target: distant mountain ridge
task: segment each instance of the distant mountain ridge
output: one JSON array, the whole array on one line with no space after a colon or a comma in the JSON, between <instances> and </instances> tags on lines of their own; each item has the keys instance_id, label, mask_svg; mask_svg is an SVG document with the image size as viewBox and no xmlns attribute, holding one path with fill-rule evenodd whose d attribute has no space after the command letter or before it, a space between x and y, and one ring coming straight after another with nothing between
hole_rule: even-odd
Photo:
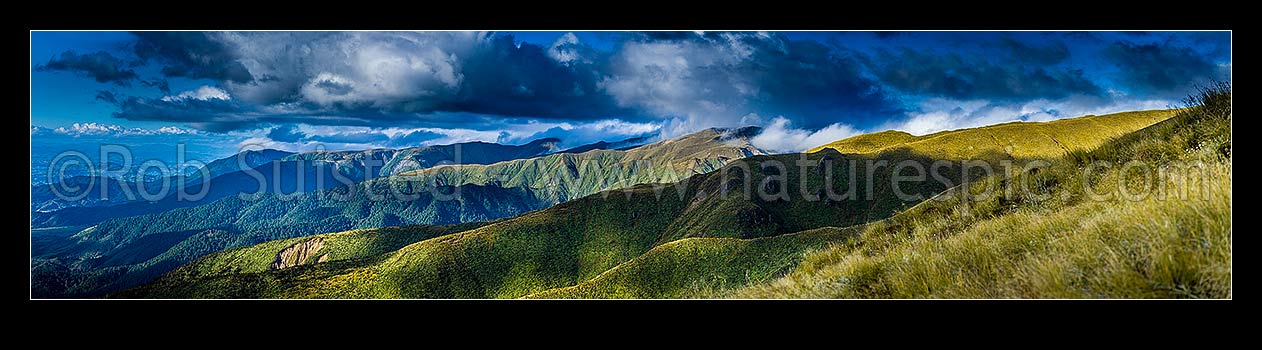
<instances>
[{"instance_id":1,"label":"distant mountain ridge","mask_svg":"<svg viewBox=\"0 0 1262 350\"><path fill-rule=\"evenodd\" d=\"M738 128L711 128L678 137L636 147L625 151L600 149L579 153L559 153L536 158L522 159L486 165L451 165L418 170L399 174L414 181L455 185L471 184L529 188L538 196L558 203L610 189L622 188L644 183L676 182L693 175L705 173L718 169L733 160L768 153L750 144L750 138L762 130L757 127Z\"/></svg>"},{"instance_id":2,"label":"distant mountain ridge","mask_svg":"<svg viewBox=\"0 0 1262 350\"><path fill-rule=\"evenodd\" d=\"M246 151L233 156L213 161L205 167L211 174L210 180L200 179L200 172L194 172L186 178L185 193L196 194L202 191L203 181L209 181L209 192L198 201L179 200L172 188L162 200L150 202L133 195L134 200L126 200L118 181L99 181L97 187L108 184L110 193L117 194L104 202L93 202L90 195L79 201L82 205L70 205L59 200L48 185L33 189L32 207L58 209L32 214L32 227L88 225L108 219L140 215L202 204L240 193L278 192L285 193L315 191L334 187L344 184L336 179L339 175L346 182L355 183L399 172L455 162L474 164L487 164L526 157L533 157L557 151L558 138L543 138L521 145L505 145L482 142L475 142L406 148L397 150L379 149L360 151L325 151L294 153L274 150ZM148 193L158 193L160 183L149 183ZM244 157L249 169L238 168L239 157ZM137 194L134 183L120 183L133 193ZM179 183L172 180L173 189Z\"/></svg>"},{"instance_id":3,"label":"distant mountain ridge","mask_svg":"<svg viewBox=\"0 0 1262 350\"><path fill-rule=\"evenodd\" d=\"M556 138L541 138L522 145L507 145L477 141L447 145L439 145L393 149L375 149L359 151L322 151L301 153L288 156L283 160L309 160L330 162L337 165L340 172L353 178L362 180L391 175L406 171L426 168L442 164L490 164L509 160L536 157L556 152L561 139ZM380 162L373 165L370 173L368 164L370 160Z\"/></svg>"},{"instance_id":4,"label":"distant mountain ridge","mask_svg":"<svg viewBox=\"0 0 1262 350\"><path fill-rule=\"evenodd\" d=\"M554 153L545 156L478 165L443 165L370 179L353 184L299 193L284 199L268 194L259 200L247 200L227 195L211 202L142 215L108 219L71 236L36 260L44 263L35 276L52 281L50 287L37 291L44 296L93 296L141 283L192 259L221 250L280 239L353 229L419 224L439 225L498 219L541 209L587 193L651 182L669 182L716 169L737 158L764 153L727 129L711 129L623 151L598 149L582 153ZM321 152L327 164L359 162L361 155L373 155L365 152ZM461 195L454 200L439 200L428 191L437 188L445 193L458 188ZM401 193L418 196L409 200L372 200L368 193L385 196ZM498 169L512 177L503 181L486 169ZM347 200L330 199L353 190L357 195ZM293 164L292 158L276 164Z\"/></svg>"},{"instance_id":5,"label":"distant mountain ridge","mask_svg":"<svg viewBox=\"0 0 1262 350\"><path fill-rule=\"evenodd\" d=\"M643 136L641 137L631 138L613 142L600 141L593 143L572 148L560 151L557 153L583 153L588 151L600 149L619 150L626 150L649 143L653 136Z\"/></svg>"},{"instance_id":6,"label":"distant mountain ridge","mask_svg":"<svg viewBox=\"0 0 1262 350\"><path fill-rule=\"evenodd\" d=\"M31 203L33 212L50 212L61 209L77 207L91 207L116 205L131 201L140 200L140 190L153 194L159 193L162 189L162 180L141 183L99 176L75 176L63 179L67 189L79 188L79 190L62 192L73 199L88 190L87 195L74 201L60 198L51 186L61 184L43 184L31 186ZM203 181L202 169L212 178L231 173L241 171L240 163L244 162L248 169L256 167L281 159L295 153L270 149L248 150L232 156L215 160L198 169L194 169L185 174L170 176L164 179L172 189L182 183L188 186L197 186ZM106 193L106 197L102 198L100 193ZM130 200L126 193L131 193Z\"/></svg>"}]
</instances>

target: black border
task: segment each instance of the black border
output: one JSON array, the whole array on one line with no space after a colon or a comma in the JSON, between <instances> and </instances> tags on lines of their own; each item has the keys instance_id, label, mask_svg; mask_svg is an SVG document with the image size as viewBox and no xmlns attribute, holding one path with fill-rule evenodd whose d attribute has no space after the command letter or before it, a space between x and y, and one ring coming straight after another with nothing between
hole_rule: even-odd
<instances>
[{"instance_id":1,"label":"black border","mask_svg":"<svg viewBox=\"0 0 1262 350\"><path fill-rule=\"evenodd\" d=\"M1222 330L1233 301L1105 300L1071 301L997 300L939 301L915 300L646 300L624 301L469 301L465 300L333 301L305 301L29 300L29 284L16 289L24 300L20 322L47 327L73 327L86 322L94 327L115 324L140 332L151 326L191 328L198 324L213 333L277 323L279 318L323 328L356 323L377 324L395 319L448 325L431 331L440 333L463 324L484 329L520 326L565 329L578 324L616 333L628 331L618 326L634 326L649 333L680 332L709 323L736 337L765 336L779 338L772 330L825 327L831 331L812 335L823 342L840 345L861 326L914 334L928 329L965 328L981 334L1007 328L1060 330L1111 333L1120 327L1145 329L1147 334L1161 328L1179 327L1182 334L1217 337L1208 333L1195 334L1196 329ZM933 6L897 3L885 9L855 7L851 4L797 5L778 2L753 9L730 4L698 9L677 9L680 4L621 3L589 4L530 3L517 5L473 4L474 9L428 8L424 2L409 10L382 3L315 8L297 4L283 10L258 11L259 4L209 3L206 8L167 10L170 4L149 6L114 3L85 7L28 10L22 22L25 30L186 30L209 29L262 30L390 30L394 29L593 30L1182 30L1231 30L1231 15L1201 15L1185 10L1147 6L1118 12L1098 11L1100 4L1020 3L1007 14L962 7L957 1ZM26 248L16 243L20 254L10 254L14 268L28 264ZM14 218L8 222L18 225L25 219ZM26 269L15 276L30 276ZM13 126L11 132L27 128Z\"/></svg>"}]
</instances>

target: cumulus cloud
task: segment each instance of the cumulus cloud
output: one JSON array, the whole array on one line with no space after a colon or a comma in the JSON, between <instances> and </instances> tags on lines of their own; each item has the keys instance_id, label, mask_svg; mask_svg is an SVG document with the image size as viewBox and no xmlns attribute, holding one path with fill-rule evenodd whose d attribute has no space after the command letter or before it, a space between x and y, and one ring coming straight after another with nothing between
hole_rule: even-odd
<instances>
[{"instance_id":1,"label":"cumulus cloud","mask_svg":"<svg viewBox=\"0 0 1262 350\"><path fill-rule=\"evenodd\" d=\"M411 32L218 32L163 35L138 34L137 56L165 64L163 72L169 76L219 78L222 93L238 103L173 104L174 100L120 99L120 118L140 120L168 117L209 131L254 128L266 123L301 122L336 125L422 124L442 113L461 113L570 121L602 120L612 118L642 122L681 119L668 123L672 136L712 126L736 126L739 117L750 112L783 115L809 128L828 126L828 120L875 118L899 111L879 86L862 74L860 62L813 40L792 40L770 33L655 33L631 40L608 52L594 50L569 32L547 46L515 42L511 36L472 32L415 33ZM185 52L173 49L179 45L190 46Z\"/></svg>"},{"instance_id":2,"label":"cumulus cloud","mask_svg":"<svg viewBox=\"0 0 1262 350\"><path fill-rule=\"evenodd\" d=\"M835 123L814 131L803 129L792 128L790 120L782 117L776 117L767 125L763 127L762 132L750 139L751 144L761 149L777 153L800 152L825 144L863 133L850 125Z\"/></svg>"},{"instance_id":3,"label":"cumulus cloud","mask_svg":"<svg viewBox=\"0 0 1262 350\"><path fill-rule=\"evenodd\" d=\"M37 65L35 69L39 71L65 71L91 78L100 83L112 83L124 86L129 85L131 81L137 79L138 75L134 70L126 68L127 63L104 50L86 54L79 54L73 51L65 51L58 56L50 59L44 64Z\"/></svg>"},{"instance_id":4,"label":"cumulus cloud","mask_svg":"<svg viewBox=\"0 0 1262 350\"><path fill-rule=\"evenodd\" d=\"M124 85L133 80L162 93L99 91L95 98L115 106L114 116L125 120L170 122L198 130L249 133L250 137L302 147L319 142L368 147L390 147L470 141L524 142L534 138L560 136L566 146L649 135L671 137L709 127L765 126L769 131L760 141L770 150L800 150L831 141L858 128L875 131L886 126L920 133L1013 120L1042 121L1129 106L1169 105L1191 81L1230 74L1228 35L1156 34L1141 37L1106 33L876 33L877 38L861 33L810 38L797 33L735 32L679 32L605 33L595 47L569 32L548 43L521 42L504 33L458 32L141 32L125 53L63 54L34 69L72 72L102 82ZM199 88L172 94L171 85L196 84ZM788 139L773 143L770 134Z\"/></svg>"},{"instance_id":5,"label":"cumulus cloud","mask_svg":"<svg viewBox=\"0 0 1262 350\"><path fill-rule=\"evenodd\" d=\"M304 122L333 125L425 124L444 116L452 117L462 113L510 117L581 120L636 116L633 110L617 106L609 95L600 92L597 85L607 58L569 35L546 47L529 43L515 44L511 36L477 32L246 32L189 33L156 35L138 32L137 57L164 65L162 70L166 76L199 77L219 80L218 90L238 103L229 104L162 104L143 98L133 101L119 99L121 119L148 120L165 116L208 130L233 130L280 122Z\"/></svg>"},{"instance_id":6,"label":"cumulus cloud","mask_svg":"<svg viewBox=\"0 0 1262 350\"><path fill-rule=\"evenodd\" d=\"M667 123L668 134L679 134L713 126L735 126L740 117L751 112L764 114L793 116L807 127L819 128L839 119L863 120L892 113L898 109L879 86L861 73L861 63L850 56L838 53L821 43L807 40L790 40L778 34L758 33L708 33L673 33L662 39L654 37L641 41L628 42L613 56L609 76L601 80L601 89L614 97L620 106L642 109L656 115L677 118Z\"/></svg>"}]
</instances>

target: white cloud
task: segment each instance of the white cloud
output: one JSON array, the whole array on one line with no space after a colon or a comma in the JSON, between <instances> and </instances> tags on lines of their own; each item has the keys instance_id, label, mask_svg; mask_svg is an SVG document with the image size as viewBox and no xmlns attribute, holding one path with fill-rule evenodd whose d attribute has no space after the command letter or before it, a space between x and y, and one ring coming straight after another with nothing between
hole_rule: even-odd
<instances>
[{"instance_id":1,"label":"white cloud","mask_svg":"<svg viewBox=\"0 0 1262 350\"><path fill-rule=\"evenodd\" d=\"M397 103L433 103L456 92L466 77L461 71L462 58L472 57L473 53L490 42L491 34L483 32L226 32L222 38L239 50L241 57L248 57L242 63L254 77L271 77L247 83L226 82L226 87L236 95L253 102L272 102L285 99L288 94L299 92L304 99L326 106L334 104L353 104L380 107L392 106Z\"/></svg>"},{"instance_id":2,"label":"white cloud","mask_svg":"<svg viewBox=\"0 0 1262 350\"><path fill-rule=\"evenodd\" d=\"M613 59L612 74L599 82L598 87L611 96L619 106L641 108L660 116L677 119L666 124L665 136L671 137L710 127L737 126L734 117L748 113L750 108L747 101L759 93L758 84L734 67L752 55L752 49L736 38L725 38L726 43L674 42L626 42Z\"/></svg>"},{"instance_id":3,"label":"white cloud","mask_svg":"<svg viewBox=\"0 0 1262 350\"><path fill-rule=\"evenodd\" d=\"M801 152L817 146L863 133L848 125L835 123L815 131L792 128L789 120L783 117L775 117L768 125L764 126L762 132L751 139L751 144L761 149L777 153Z\"/></svg>"},{"instance_id":4,"label":"white cloud","mask_svg":"<svg viewBox=\"0 0 1262 350\"><path fill-rule=\"evenodd\" d=\"M206 86L202 86L195 90L181 92L180 94L172 96L165 96L161 98L162 101L169 102L185 101L191 99L205 101L212 99L225 100L230 100L231 96L225 91L216 87Z\"/></svg>"},{"instance_id":5,"label":"white cloud","mask_svg":"<svg viewBox=\"0 0 1262 350\"><path fill-rule=\"evenodd\" d=\"M196 134L198 133L194 130L170 126L163 127L156 129L128 128L124 126L103 124L92 122L85 123L74 123L69 127L59 127L51 130L53 133L70 136L117 136L172 135L187 135ZM47 129L32 127L32 134Z\"/></svg>"},{"instance_id":6,"label":"white cloud","mask_svg":"<svg viewBox=\"0 0 1262 350\"><path fill-rule=\"evenodd\" d=\"M1072 96L1064 99L1054 100L1042 99L1018 103L1007 103L976 100L957 100L938 98L927 99L920 104L920 112L909 113L907 117L900 120L892 120L876 127L874 131L887 130L891 129L904 131L916 135L923 135L941 131L984 126L1016 121L1023 122L1042 122L1088 115L1097 115L1136 110L1165 109L1176 105L1178 101L1156 100L1117 99L1108 101L1092 96Z\"/></svg>"},{"instance_id":7,"label":"white cloud","mask_svg":"<svg viewBox=\"0 0 1262 350\"><path fill-rule=\"evenodd\" d=\"M187 134L192 134L196 133L194 130L181 128L172 126L166 126L160 128L156 130L157 133L166 134L178 135Z\"/></svg>"}]
</instances>

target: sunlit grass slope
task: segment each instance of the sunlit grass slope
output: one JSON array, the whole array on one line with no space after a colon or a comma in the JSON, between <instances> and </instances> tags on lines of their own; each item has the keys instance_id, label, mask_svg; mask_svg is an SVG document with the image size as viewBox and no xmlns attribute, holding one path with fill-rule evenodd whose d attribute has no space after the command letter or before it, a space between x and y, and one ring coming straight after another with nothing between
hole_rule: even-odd
<instances>
[{"instance_id":1,"label":"sunlit grass slope","mask_svg":"<svg viewBox=\"0 0 1262 350\"><path fill-rule=\"evenodd\" d=\"M808 254L802 264L782 278L725 294L731 297L774 298L1218 298L1231 297L1231 171L1230 86L1219 85L1192 98L1203 105L1185 110L1172 119L1107 143L1092 152L1077 152L1043 172L1022 174L1004 183L1009 187L1027 184L1050 197L1020 195L1012 199L995 198L969 205L952 196L944 202L930 201L884 221L867 226L857 237ZM1083 180L1081 168L1096 161L1110 162L1114 167ZM1121 164L1135 160L1152 166L1122 173ZM1100 201L1085 198L1088 190L1111 198Z\"/></svg>"},{"instance_id":2,"label":"sunlit grass slope","mask_svg":"<svg viewBox=\"0 0 1262 350\"><path fill-rule=\"evenodd\" d=\"M946 131L920 136L893 130L856 136L817 147L807 152L816 152L828 148L846 154L870 154L902 149L937 159L969 159L986 157L996 154L1019 159L1062 157L1069 152L1094 149L1111 138L1117 137L1169 118L1177 110L1149 110L1100 115L1093 115L1047 122L1014 122L975 128Z\"/></svg>"},{"instance_id":3,"label":"sunlit grass slope","mask_svg":"<svg viewBox=\"0 0 1262 350\"><path fill-rule=\"evenodd\" d=\"M619 265L593 278L572 286L553 289L528 295L527 298L561 299L566 298L664 298L707 297L719 291L757 283L763 283L782 275L800 262L803 251L825 247L830 242L844 240L858 232L863 225L842 228L826 227L777 236L748 239L726 238L687 238L663 244L625 263Z\"/></svg>"},{"instance_id":4,"label":"sunlit grass slope","mask_svg":"<svg viewBox=\"0 0 1262 350\"><path fill-rule=\"evenodd\" d=\"M173 273L183 275L189 278L241 273L263 272L274 269L271 265L282 250L304 244L318 243L320 247L297 265L314 263L322 257L325 261L335 261L362 258L393 251L408 245L422 240L477 228L492 222L476 222L442 226L417 225L355 230L272 241L246 247L230 249L204 257L182 267Z\"/></svg>"},{"instance_id":5,"label":"sunlit grass slope","mask_svg":"<svg viewBox=\"0 0 1262 350\"><path fill-rule=\"evenodd\" d=\"M848 226L886 217L918 201L914 198L902 200L893 195L889 184L890 166L877 167L869 174L866 163L842 161L835 152L822 152L803 157L799 154L749 157L724 170L696 176L675 184L644 184L621 191L608 191L475 229L419 242L388 253L363 259L306 265L275 271L230 273L213 276L172 273L151 284L120 296L222 296L225 287L240 297L410 297L433 298L470 297L511 298L581 283L665 243L694 237L745 239L773 236L827 226ZM825 174L839 177L852 171L855 200L801 200L799 188L813 194L824 194ZM901 188L906 194L927 197L947 189L945 184L931 182L907 184ZM261 247L257 255L274 257L279 249L294 243L286 240ZM958 167L947 167L940 172L958 183ZM846 193L850 184L839 179L833 183L835 193ZM758 193L780 193L782 188L787 198L761 198ZM782 177L775 187L762 181L771 176ZM872 190L860 185L869 176L874 177ZM785 249L757 244L754 249ZM261 266L264 258L254 258L254 266ZM926 165L930 159L910 158ZM795 255L779 265L786 268ZM202 261L227 260L212 256ZM742 196L747 188L752 197Z\"/></svg>"}]
</instances>

